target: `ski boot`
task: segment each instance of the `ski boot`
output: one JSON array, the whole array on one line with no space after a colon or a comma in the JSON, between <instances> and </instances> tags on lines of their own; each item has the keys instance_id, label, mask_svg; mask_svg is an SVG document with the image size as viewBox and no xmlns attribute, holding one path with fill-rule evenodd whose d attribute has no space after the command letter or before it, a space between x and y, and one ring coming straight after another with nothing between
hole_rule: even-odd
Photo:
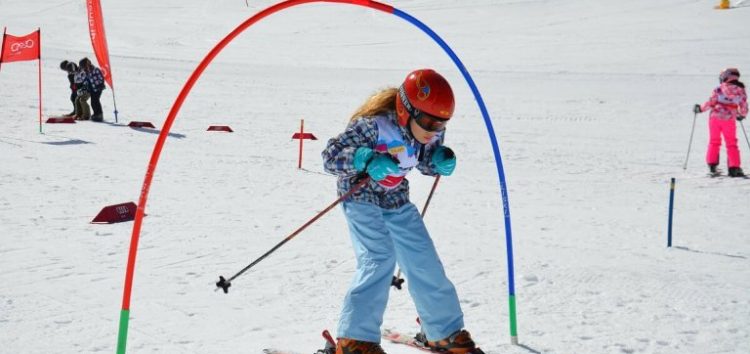
<instances>
[{"instance_id":1,"label":"ski boot","mask_svg":"<svg viewBox=\"0 0 750 354\"><path fill-rule=\"evenodd\" d=\"M337 346L336 342L333 337L327 329L326 328L321 334L325 340L325 345L323 349L320 349L313 354L335 354L336 352L336 346Z\"/></svg>"},{"instance_id":2,"label":"ski boot","mask_svg":"<svg viewBox=\"0 0 750 354\"><path fill-rule=\"evenodd\" d=\"M720 173L718 169L718 164L708 164L709 170L709 174L712 176L718 176Z\"/></svg>"},{"instance_id":3,"label":"ski boot","mask_svg":"<svg viewBox=\"0 0 750 354\"><path fill-rule=\"evenodd\" d=\"M339 337L335 354L387 354L378 343L368 342L351 339L344 338L340 338Z\"/></svg>"},{"instance_id":4,"label":"ski boot","mask_svg":"<svg viewBox=\"0 0 750 354\"><path fill-rule=\"evenodd\" d=\"M335 354L336 352L336 345L334 344L329 343L331 342L326 341L325 347L322 349L320 349L313 354Z\"/></svg>"},{"instance_id":5,"label":"ski boot","mask_svg":"<svg viewBox=\"0 0 750 354\"><path fill-rule=\"evenodd\" d=\"M460 330L443 339L436 341L426 341L426 347L435 352L443 354L485 354L481 349L477 348L468 331L464 330ZM427 339L423 337L421 338L415 338L418 339Z\"/></svg>"},{"instance_id":6,"label":"ski boot","mask_svg":"<svg viewBox=\"0 0 750 354\"><path fill-rule=\"evenodd\" d=\"M415 335L414 339L416 343L417 344L425 348L427 348L427 344L428 342L426 336L426 334L422 331L421 331Z\"/></svg>"},{"instance_id":7,"label":"ski boot","mask_svg":"<svg viewBox=\"0 0 750 354\"><path fill-rule=\"evenodd\" d=\"M746 177L746 176L740 167L729 167L728 171L728 175L731 177Z\"/></svg>"}]
</instances>

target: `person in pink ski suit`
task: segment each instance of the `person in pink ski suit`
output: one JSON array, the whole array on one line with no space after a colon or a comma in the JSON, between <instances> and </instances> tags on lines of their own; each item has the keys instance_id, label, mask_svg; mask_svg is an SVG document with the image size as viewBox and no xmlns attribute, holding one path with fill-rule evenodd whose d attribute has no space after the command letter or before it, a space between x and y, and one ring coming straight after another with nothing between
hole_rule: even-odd
<instances>
[{"instance_id":1,"label":"person in pink ski suit","mask_svg":"<svg viewBox=\"0 0 750 354\"><path fill-rule=\"evenodd\" d=\"M717 174L722 135L726 145L728 172L729 177L746 177L740 166L741 162L737 141L735 120L742 121L748 113L747 95L744 84L739 81L740 74L737 68L729 68L722 71L719 78L720 85L714 89L709 100L702 105L695 104L694 110L696 114L710 109L709 124L709 142L706 157L706 161L712 174Z\"/></svg>"}]
</instances>

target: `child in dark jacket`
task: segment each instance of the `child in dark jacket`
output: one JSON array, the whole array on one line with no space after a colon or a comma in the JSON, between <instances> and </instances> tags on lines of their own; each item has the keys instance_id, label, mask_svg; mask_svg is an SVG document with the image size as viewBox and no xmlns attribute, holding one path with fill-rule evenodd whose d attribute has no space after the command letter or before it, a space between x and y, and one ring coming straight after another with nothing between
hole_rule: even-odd
<instances>
[{"instance_id":1,"label":"child in dark jacket","mask_svg":"<svg viewBox=\"0 0 750 354\"><path fill-rule=\"evenodd\" d=\"M710 109L709 124L709 132L710 136L706 159L711 174L719 174L717 168L719 160L722 135L726 145L728 172L729 177L746 177L740 166L741 163L736 134L736 121L742 121L748 113L747 95L745 91L745 85L739 81L740 74L737 68L729 68L722 71L719 78L720 85L714 89L709 100L702 105L695 104L694 113L700 113Z\"/></svg>"},{"instance_id":2,"label":"child in dark jacket","mask_svg":"<svg viewBox=\"0 0 750 354\"><path fill-rule=\"evenodd\" d=\"M84 58L79 61L79 65L85 73L85 84L87 92L90 94L91 100L91 106L93 110L93 114L91 116L91 120L97 122L103 121L103 113L100 99L102 92L106 87L104 83L104 78L100 69L94 66L88 58Z\"/></svg>"}]
</instances>

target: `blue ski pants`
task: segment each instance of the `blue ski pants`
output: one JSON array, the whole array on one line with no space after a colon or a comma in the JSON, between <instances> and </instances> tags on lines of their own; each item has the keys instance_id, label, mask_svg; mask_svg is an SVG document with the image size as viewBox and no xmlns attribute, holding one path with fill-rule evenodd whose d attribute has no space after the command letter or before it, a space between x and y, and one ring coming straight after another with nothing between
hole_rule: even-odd
<instances>
[{"instance_id":1,"label":"blue ski pants","mask_svg":"<svg viewBox=\"0 0 750 354\"><path fill-rule=\"evenodd\" d=\"M384 209L374 204L350 201L342 204L349 228L351 238L357 261L356 273L345 298L338 326L337 337L379 343L381 337L380 328L382 324L392 280L397 261L405 275L407 285L428 340L439 340L463 328L463 316L455 288L446 275L442 264L417 208L411 202L397 209Z\"/></svg>"}]
</instances>

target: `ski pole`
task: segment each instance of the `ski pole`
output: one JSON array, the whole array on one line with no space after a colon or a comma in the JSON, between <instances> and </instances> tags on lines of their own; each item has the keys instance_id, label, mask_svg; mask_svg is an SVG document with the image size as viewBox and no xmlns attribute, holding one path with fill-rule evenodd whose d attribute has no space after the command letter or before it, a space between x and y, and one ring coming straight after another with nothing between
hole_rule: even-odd
<instances>
[{"instance_id":1,"label":"ski pole","mask_svg":"<svg viewBox=\"0 0 750 354\"><path fill-rule=\"evenodd\" d=\"M745 130L743 122L741 120L739 121L748 146L749 150L750 148L750 140L748 140L748 136Z\"/></svg>"},{"instance_id":2,"label":"ski pole","mask_svg":"<svg viewBox=\"0 0 750 354\"><path fill-rule=\"evenodd\" d=\"M427 208L429 205L437 186L439 181L441 177L441 175L436 176L436 177L430 192L421 213L421 217L423 218L426 213Z\"/></svg>"},{"instance_id":3,"label":"ski pole","mask_svg":"<svg viewBox=\"0 0 750 354\"><path fill-rule=\"evenodd\" d=\"M683 167L683 170L686 170L688 162L690 152L694 133L695 125L697 117L697 113L694 113L694 118L690 135L690 137L687 154Z\"/></svg>"},{"instance_id":4,"label":"ski pole","mask_svg":"<svg viewBox=\"0 0 750 354\"><path fill-rule=\"evenodd\" d=\"M292 239L314 222L333 208L342 201L350 196L370 181L370 177L365 175L358 183L351 187L349 191L337 199L323 210L316 215L268 251L231 277L227 279L220 275L220 280L216 284L216 291L220 288L226 293L228 293L228 289L231 285L231 281L235 279L274 252L283 245Z\"/></svg>"},{"instance_id":5,"label":"ski pole","mask_svg":"<svg viewBox=\"0 0 750 354\"><path fill-rule=\"evenodd\" d=\"M421 213L421 217L424 218L424 216L440 179L441 175L437 175L430 191L427 199ZM401 269L399 269L397 273L392 280L392 286L396 287L399 290L401 290L404 279L400 277L401 273Z\"/></svg>"}]
</instances>

